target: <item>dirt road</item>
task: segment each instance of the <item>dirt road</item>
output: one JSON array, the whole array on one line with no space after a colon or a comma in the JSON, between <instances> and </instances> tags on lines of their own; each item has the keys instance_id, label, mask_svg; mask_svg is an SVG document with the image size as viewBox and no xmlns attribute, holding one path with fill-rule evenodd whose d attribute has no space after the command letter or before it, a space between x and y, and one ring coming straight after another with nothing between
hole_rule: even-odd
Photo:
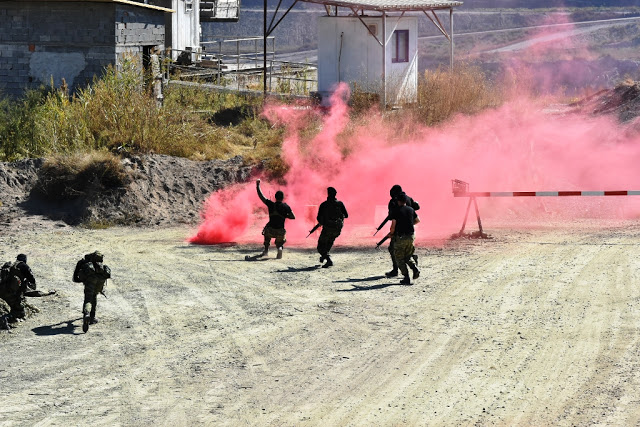
<instances>
[{"instance_id":1,"label":"dirt road","mask_svg":"<svg viewBox=\"0 0 640 427\"><path fill-rule=\"evenodd\" d=\"M42 310L10 332L0 330L0 426L63 425L213 425L330 426L461 425L638 425L640 421L640 333L640 277L640 226L635 222L586 222L537 225L484 225L494 238L486 241L457 240L439 248L419 248L422 277L411 287L381 277L388 268L387 251L337 247L332 269L320 269L313 248L287 249L284 259L246 262L243 256L257 252L255 246L193 246L183 241L192 230L115 228L104 230L87 230L48 225L17 233L15 227L0 234L3 259L13 257L18 251L27 253L41 289L56 288L58 295L28 300ZM69 281L77 258L99 247L115 274L97 308L100 322L83 335L80 320L82 287Z\"/></svg>"}]
</instances>

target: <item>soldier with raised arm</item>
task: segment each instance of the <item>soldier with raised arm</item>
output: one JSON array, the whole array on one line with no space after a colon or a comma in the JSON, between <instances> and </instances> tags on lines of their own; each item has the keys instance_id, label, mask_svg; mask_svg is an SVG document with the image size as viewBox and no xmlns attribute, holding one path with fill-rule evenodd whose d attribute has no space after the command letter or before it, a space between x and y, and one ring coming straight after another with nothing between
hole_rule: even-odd
<instances>
[{"instance_id":1,"label":"soldier with raised arm","mask_svg":"<svg viewBox=\"0 0 640 427\"><path fill-rule=\"evenodd\" d=\"M264 252L259 256L264 256L268 255L271 239L275 239L275 243L277 248L277 258L282 259L283 247L286 240L285 219L295 219L295 216L288 204L283 202L284 197L284 193L279 190L275 193L275 202L268 199L263 195L260 186L260 178L256 182L257 193L261 200L268 207L269 220L263 229L264 241Z\"/></svg>"}]
</instances>

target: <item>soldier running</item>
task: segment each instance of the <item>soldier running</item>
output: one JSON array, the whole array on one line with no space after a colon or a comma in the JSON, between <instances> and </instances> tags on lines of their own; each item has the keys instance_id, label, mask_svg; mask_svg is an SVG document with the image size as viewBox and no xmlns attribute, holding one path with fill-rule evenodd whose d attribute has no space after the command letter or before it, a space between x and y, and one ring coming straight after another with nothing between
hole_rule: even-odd
<instances>
[{"instance_id":1,"label":"soldier running","mask_svg":"<svg viewBox=\"0 0 640 427\"><path fill-rule=\"evenodd\" d=\"M97 303L97 295L103 292L106 282L111 276L111 272L108 266L103 264L103 254L97 251L86 255L83 260L80 260L77 264L73 276L73 282L82 282L84 286L83 319L82 331L86 333L89 329L89 325L97 323L96 315Z\"/></svg>"},{"instance_id":2,"label":"soldier running","mask_svg":"<svg viewBox=\"0 0 640 427\"><path fill-rule=\"evenodd\" d=\"M326 262L321 268L328 268L334 265L329 254L335 240L341 233L343 225L344 219L349 217L347 211L343 203L336 199L337 191L332 187L327 187L327 200L320 204L317 216L317 222L323 227L317 243L317 250L320 255L320 263L326 260Z\"/></svg>"},{"instance_id":3,"label":"soldier running","mask_svg":"<svg viewBox=\"0 0 640 427\"><path fill-rule=\"evenodd\" d=\"M396 197L398 208L394 210L391 217L392 223L389 234L395 242L393 255L398 267L402 273L403 277L400 283L406 285L411 285L407 265L413 272L413 279L417 279L421 273L414 261L413 257L415 249L414 247L415 233L414 225L419 223L420 219L413 208L409 206L410 198L403 193Z\"/></svg>"},{"instance_id":4,"label":"soldier running","mask_svg":"<svg viewBox=\"0 0 640 427\"><path fill-rule=\"evenodd\" d=\"M404 195L408 200L407 205L411 207L415 211L420 210L420 204L404 193L400 185L394 185L390 191L391 198L388 204L388 215L378 229L379 229L388 221L392 219L392 214L397 208L397 196ZM388 248L392 262L392 270L385 273L385 277L394 277L398 276L398 263L394 256L396 239L392 232L391 234L390 243ZM417 255L412 255L413 261L417 266L418 260Z\"/></svg>"},{"instance_id":5,"label":"soldier running","mask_svg":"<svg viewBox=\"0 0 640 427\"><path fill-rule=\"evenodd\" d=\"M264 250L260 256L264 256L268 255L269 248L271 239L275 239L275 243L277 248L277 259L282 259L283 246L286 241L286 231L284 227L286 219L295 219L295 216L288 204L283 202L284 197L284 193L279 190L275 193L275 203L264 196L261 190L260 185L261 179L256 180L256 187L258 195L263 203L267 206L269 215L269 221L265 226L263 230L264 240Z\"/></svg>"}]
</instances>

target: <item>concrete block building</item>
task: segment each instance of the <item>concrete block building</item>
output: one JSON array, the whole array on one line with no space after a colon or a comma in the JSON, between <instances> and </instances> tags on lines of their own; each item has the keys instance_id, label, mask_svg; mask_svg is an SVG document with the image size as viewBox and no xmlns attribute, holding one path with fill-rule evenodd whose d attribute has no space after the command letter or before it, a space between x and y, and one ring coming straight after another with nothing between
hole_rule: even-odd
<instances>
[{"instance_id":1,"label":"concrete block building","mask_svg":"<svg viewBox=\"0 0 640 427\"><path fill-rule=\"evenodd\" d=\"M28 88L52 84L60 86L63 78L71 91L88 84L96 76L100 76L108 65L119 65L126 54L141 66L145 66L152 48L165 49L165 16L174 12L170 9L128 0L18 0L0 0L0 95L19 96Z\"/></svg>"}]
</instances>

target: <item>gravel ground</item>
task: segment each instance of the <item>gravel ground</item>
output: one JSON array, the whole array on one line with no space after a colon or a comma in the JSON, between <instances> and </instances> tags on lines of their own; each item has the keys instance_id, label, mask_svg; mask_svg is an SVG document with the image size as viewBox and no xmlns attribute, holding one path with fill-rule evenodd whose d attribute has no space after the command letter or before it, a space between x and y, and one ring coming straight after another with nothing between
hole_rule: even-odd
<instances>
[{"instance_id":1,"label":"gravel ground","mask_svg":"<svg viewBox=\"0 0 640 427\"><path fill-rule=\"evenodd\" d=\"M640 226L635 222L611 221L549 222L542 224L486 224L494 239L450 241L437 248L419 247L422 275L413 286L403 286L381 275L390 267L386 252L356 246L337 246L332 269L320 269L313 247L287 247L284 258L245 262L243 257L256 253L260 247L244 245L199 246L186 243L193 230L183 227L89 230L70 227L62 223L32 220L28 225L5 228L0 236L3 258L14 257L18 251L27 253L41 289L57 289L57 295L28 300L40 310L9 332L0 330L0 391L0 425L229 425L315 426L476 425L638 425L640 421L640 377L639 290ZM99 323L83 335L81 327L82 286L70 281L77 258L99 247L114 274L98 304Z\"/></svg>"}]
</instances>

